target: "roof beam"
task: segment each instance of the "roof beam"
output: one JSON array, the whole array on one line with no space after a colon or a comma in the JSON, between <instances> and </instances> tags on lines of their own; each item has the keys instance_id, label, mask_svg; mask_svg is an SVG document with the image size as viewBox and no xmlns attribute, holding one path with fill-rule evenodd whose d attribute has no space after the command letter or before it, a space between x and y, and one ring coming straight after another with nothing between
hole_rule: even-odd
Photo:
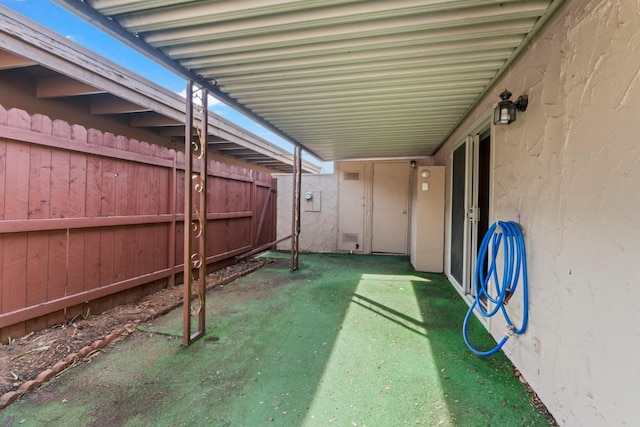
<instances>
[{"instance_id":1,"label":"roof beam","mask_svg":"<svg viewBox=\"0 0 640 427\"><path fill-rule=\"evenodd\" d=\"M72 96L76 96L89 95L106 93L106 91L65 76L57 76L45 77L37 79L36 86L36 98L52 98Z\"/></svg>"},{"instance_id":2,"label":"roof beam","mask_svg":"<svg viewBox=\"0 0 640 427\"><path fill-rule=\"evenodd\" d=\"M130 118L130 125L133 127L159 127L184 126L184 123L153 112L133 114Z\"/></svg>"},{"instance_id":3,"label":"roof beam","mask_svg":"<svg viewBox=\"0 0 640 427\"><path fill-rule=\"evenodd\" d=\"M90 104L90 113L96 115L123 114L145 112L151 111L152 110L121 98L111 95L106 95L104 96L100 96L92 97Z\"/></svg>"},{"instance_id":4,"label":"roof beam","mask_svg":"<svg viewBox=\"0 0 640 427\"><path fill-rule=\"evenodd\" d=\"M35 65L38 63L0 49L0 70L8 69L19 68Z\"/></svg>"},{"instance_id":5,"label":"roof beam","mask_svg":"<svg viewBox=\"0 0 640 427\"><path fill-rule=\"evenodd\" d=\"M214 149L218 151L222 151L241 150L246 148L233 143L222 142L208 141L208 144L209 148Z\"/></svg>"},{"instance_id":6,"label":"roof beam","mask_svg":"<svg viewBox=\"0 0 640 427\"><path fill-rule=\"evenodd\" d=\"M212 148L221 152L225 152L226 153L227 151L231 152L235 151L236 152L245 152L246 150L245 148L238 145L228 144L219 144L213 143L215 144L210 144L209 147Z\"/></svg>"}]
</instances>

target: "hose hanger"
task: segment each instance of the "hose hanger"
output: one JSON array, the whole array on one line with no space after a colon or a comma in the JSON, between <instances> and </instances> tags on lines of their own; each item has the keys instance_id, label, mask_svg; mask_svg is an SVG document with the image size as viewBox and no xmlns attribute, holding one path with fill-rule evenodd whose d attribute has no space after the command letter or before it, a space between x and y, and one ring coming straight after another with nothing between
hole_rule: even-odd
<instances>
[{"instance_id":1,"label":"hose hanger","mask_svg":"<svg viewBox=\"0 0 640 427\"><path fill-rule=\"evenodd\" d=\"M476 355L487 356L494 354L500 350L511 336L524 334L528 321L528 287L526 253L523 234L519 224L512 221L507 222L499 221L491 226L484 237L480 247L474 272L474 285L476 292L476 296L465 317L463 325L463 336L466 344ZM507 331L501 340L493 349L486 351L478 350L470 343L467 332L469 319L476 308L483 317L491 317L501 311L507 324ZM511 320L505 307L516 291L520 282L522 282L522 322L520 326L516 326ZM499 276L497 264L501 247L503 264L501 279ZM494 293L489 290L491 280L494 284ZM481 303L486 300L486 307Z\"/></svg>"}]
</instances>

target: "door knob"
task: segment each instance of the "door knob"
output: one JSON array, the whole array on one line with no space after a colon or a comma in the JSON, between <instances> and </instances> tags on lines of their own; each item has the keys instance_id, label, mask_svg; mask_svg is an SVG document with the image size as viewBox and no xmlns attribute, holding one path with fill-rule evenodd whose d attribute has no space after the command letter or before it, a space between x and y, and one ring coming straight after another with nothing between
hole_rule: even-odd
<instances>
[{"instance_id":1,"label":"door knob","mask_svg":"<svg viewBox=\"0 0 640 427\"><path fill-rule=\"evenodd\" d=\"M407 212L408 211L404 210L399 211L403 214L407 214Z\"/></svg>"}]
</instances>

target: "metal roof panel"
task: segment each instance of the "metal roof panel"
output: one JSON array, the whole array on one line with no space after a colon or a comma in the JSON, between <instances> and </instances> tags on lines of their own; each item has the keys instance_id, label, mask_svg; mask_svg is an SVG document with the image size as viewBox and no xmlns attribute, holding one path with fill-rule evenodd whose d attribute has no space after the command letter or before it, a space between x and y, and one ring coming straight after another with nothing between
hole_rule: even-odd
<instances>
[{"instance_id":1,"label":"metal roof panel","mask_svg":"<svg viewBox=\"0 0 640 427\"><path fill-rule=\"evenodd\" d=\"M232 105L258 118L324 160L429 155L433 153L527 42L536 28L556 9L562 0L244 0L163 1L88 0L94 11L81 10L72 0L55 0L77 13L106 18L101 24L122 37L122 27L132 35L131 44L151 46L146 52L175 61L191 73L214 85Z\"/></svg>"}]
</instances>

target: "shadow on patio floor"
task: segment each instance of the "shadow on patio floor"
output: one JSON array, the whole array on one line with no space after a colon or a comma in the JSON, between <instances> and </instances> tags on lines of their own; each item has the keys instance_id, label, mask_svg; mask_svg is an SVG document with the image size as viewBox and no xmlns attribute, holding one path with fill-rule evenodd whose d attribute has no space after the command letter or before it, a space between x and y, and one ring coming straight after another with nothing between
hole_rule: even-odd
<instances>
[{"instance_id":1,"label":"shadow on patio floor","mask_svg":"<svg viewBox=\"0 0 640 427\"><path fill-rule=\"evenodd\" d=\"M443 275L415 273L406 258L383 256L302 255L298 272L289 273L286 255L270 253L275 261L253 273L207 295L207 335L187 348L181 347L182 313L180 309L145 325L145 329L94 360L70 370L1 412L0 425L131 426L330 426L401 426L405 425L450 426L549 426L546 415L531 404L531 397L513 374L513 367L501 353L490 358L479 358L466 349L460 330L466 307ZM471 338L480 345L491 346L489 335L478 332Z\"/></svg>"}]
</instances>

